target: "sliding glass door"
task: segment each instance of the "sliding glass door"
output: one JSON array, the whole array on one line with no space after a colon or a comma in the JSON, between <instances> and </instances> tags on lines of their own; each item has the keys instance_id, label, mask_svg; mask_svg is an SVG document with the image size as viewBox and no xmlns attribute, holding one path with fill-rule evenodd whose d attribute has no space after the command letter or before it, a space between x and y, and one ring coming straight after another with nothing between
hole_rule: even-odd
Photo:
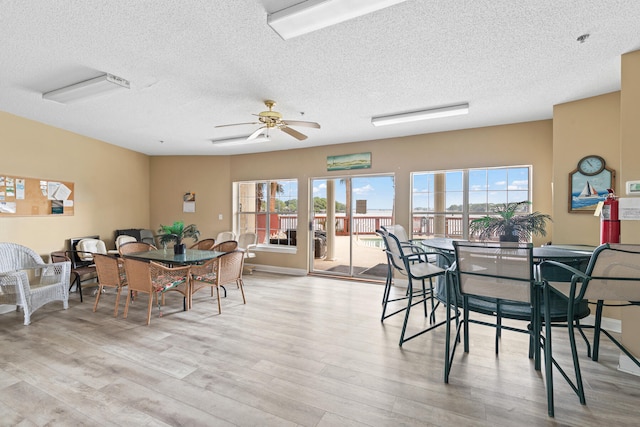
<instances>
[{"instance_id":1,"label":"sliding glass door","mask_svg":"<svg viewBox=\"0 0 640 427\"><path fill-rule=\"evenodd\" d=\"M380 226L394 224L394 179L392 175L376 175L355 177L335 177L312 180L311 205L313 209L313 230L310 239L312 246L310 253L310 271L317 273L374 280L384 280L386 276L386 256L382 249L382 242L375 232Z\"/></svg>"}]
</instances>

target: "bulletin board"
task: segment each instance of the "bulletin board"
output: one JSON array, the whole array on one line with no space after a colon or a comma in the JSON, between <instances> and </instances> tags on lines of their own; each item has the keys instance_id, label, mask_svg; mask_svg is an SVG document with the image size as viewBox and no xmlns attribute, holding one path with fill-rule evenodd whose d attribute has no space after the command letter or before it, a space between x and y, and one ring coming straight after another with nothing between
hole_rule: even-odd
<instances>
[{"instance_id":1,"label":"bulletin board","mask_svg":"<svg viewBox=\"0 0 640 427\"><path fill-rule=\"evenodd\" d=\"M0 173L0 217L25 216L74 216L74 183L68 182L6 175Z\"/></svg>"}]
</instances>

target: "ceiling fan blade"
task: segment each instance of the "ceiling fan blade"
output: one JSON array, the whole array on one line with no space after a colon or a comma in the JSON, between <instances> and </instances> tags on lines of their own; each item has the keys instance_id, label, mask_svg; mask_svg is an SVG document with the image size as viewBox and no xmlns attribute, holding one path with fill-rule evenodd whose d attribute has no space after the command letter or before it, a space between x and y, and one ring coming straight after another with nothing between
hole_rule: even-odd
<instances>
[{"instance_id":1,"label":"ceiling fan blade","mask_svg":"<svg viewBox=\"0 0 640 427\"><path fill-rule=\"evenodd\" d=\"M280 126L279 129L293 137L299 140L303 140L307 139L307 136L293 129L286 126Z\"/></svg>"},{"instance_id":2,"label":"ceiling fan blade","mask_svg":"<svg viewBox=\"0 0 640 427\"><path fill-rule=\"evenodd\" d=\"M304 121L286 120L281 121L286 125L291 126L300 126L307 127L316 128L320 129L321 125L315 122Z\"/></svg>"},{"instance_id":3,"label":"ceiling fan blade","mask_svg":"<svg viewBox=\"0 0 640 427\"><path fill-rule=\"evenodd\" d=\"M266 128L267 130L267 127L263 127L259 128L248 137L247 140L252 140L256 138L265 131Z\"/></svg>"},{"instance_id":4,"label":"ceiling fan blade","mask_svg":"<svg viewBox=\"0 0 640 427\"><path fill-rule=\"evenodd\" d=\"M248 123L243 123L229 124L213 126L216 128L227 127L231 126L248 125L252 125L259 124L259 122L246 122Z\"/></svg>"}]
</instances>

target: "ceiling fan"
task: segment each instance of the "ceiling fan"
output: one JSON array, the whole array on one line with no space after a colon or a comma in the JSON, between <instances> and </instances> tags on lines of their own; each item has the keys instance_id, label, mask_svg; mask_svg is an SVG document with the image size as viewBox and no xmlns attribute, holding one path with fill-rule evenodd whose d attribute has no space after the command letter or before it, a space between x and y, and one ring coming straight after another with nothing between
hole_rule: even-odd
<instances>
[{"instance_id":1,"label":"ceiling fan","mask_svg":"<svg viewBox=\"0 0 640 427\"><path fill-rule=\"evenodd\" d=\"M280 130L299 140L303 140L307 139L307 136L291 128L290 126L300 126L320 129L320 125L314 122L283 119L282 114L272 109L276 103L272 100L265 100L264 103L267 107L269 111L263 111L254 115L258 117L259 122L252 122L221 125L215 126L216 128L232 126L262 124L263 126L258 129L249 136L246 140L250 140L254 139L263 133L268 133L270 129L275 128Z\"/></svg>"}]
</instances>

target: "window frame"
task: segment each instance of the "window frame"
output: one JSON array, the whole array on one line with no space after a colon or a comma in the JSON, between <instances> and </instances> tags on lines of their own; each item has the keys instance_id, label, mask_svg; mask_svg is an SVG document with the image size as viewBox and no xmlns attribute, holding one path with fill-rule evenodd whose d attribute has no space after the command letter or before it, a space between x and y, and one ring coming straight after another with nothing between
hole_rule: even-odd
<instances>
[{"instance_id":1,"label":"window frame","mask_svg":"<svg viewBox=\"0 0 640 427\"><path fill-rule=\"evenodd\" d=\"M410 233L412 238L426 238L441 237L469 239L469 222L478 217L492 214L491 205L507 202L522 201L524 200L516 195L526 192L526 200L531 201L533 192L532 186L533 178L532 173L533 165L511 165L507 166L477 167L473 168L459 168L446 170L426 171L416 171L411 173L411 209L411 229ZM449 210L450 203L447 203L446 175L452 173L462 173L461 196L462 207L458 212ZM486 175L483 192L485 193L486 207L484 211L471 211L471 196L476 195L481 191L470 189L470 174L479 171L485 171ZM494 188L489 183L491 172L499 172L504 170L507 178L503 190ZM518 169L526 169L526 190L519 186L512 188L512 180L518 176L510 177L508 171L513 171L518 174L524 173ZM416 178L425 175L432 175L433 191L418 191L418 184ZM426 200L433 200L434 207L427 206L424 208L415 206L417 196L421 194L426 194ZM491 192L500 192L504 197L504 202L499 200L492 202ZM437 189L436 175L445 177L441 189ZM435 210L439 193L444 210ZM459 218L460 225L448 218ZM528 212L521 212L524 214L532 212L532 206L528 205ZM514 194L514 201L509 198L510 193ZM462 231L450 233L450 229ZM439 230L444 230L444 233L435 233ZM426 183L430 182L428 178ZM454 224L453 228L450 224Z\"/></svg>"},{"instance_id":2,"label":"window frame","mask_svg":"<svg viewBox=\"0 0 640 427\"><path fill-rule=\"evenodd\" d=\"M288 221L287 229L296 229L299 216L299 180L295 178L285 179L265 179L238 181L233 183L233 230L238 235L244 232L256 232L258 239L257 249L274 252L288 252L295 251L297 247L297 242L290 239L290 233L283 234L285 230L281 229L283 215L287 215ZM283 183L284 194L277 190L273 193L269 190L273 184L277 187ZM287 211L280 209L283 203L288 207L292 206L290 201L295 201L295 210ZM277 217L278 223L273 225L274 217ZM260 224L262 216L265 224ZM262 191L259 190L258 185L262 185ZM249 211L246 206L252 206Z\"/></svg>"}]
</instances>

